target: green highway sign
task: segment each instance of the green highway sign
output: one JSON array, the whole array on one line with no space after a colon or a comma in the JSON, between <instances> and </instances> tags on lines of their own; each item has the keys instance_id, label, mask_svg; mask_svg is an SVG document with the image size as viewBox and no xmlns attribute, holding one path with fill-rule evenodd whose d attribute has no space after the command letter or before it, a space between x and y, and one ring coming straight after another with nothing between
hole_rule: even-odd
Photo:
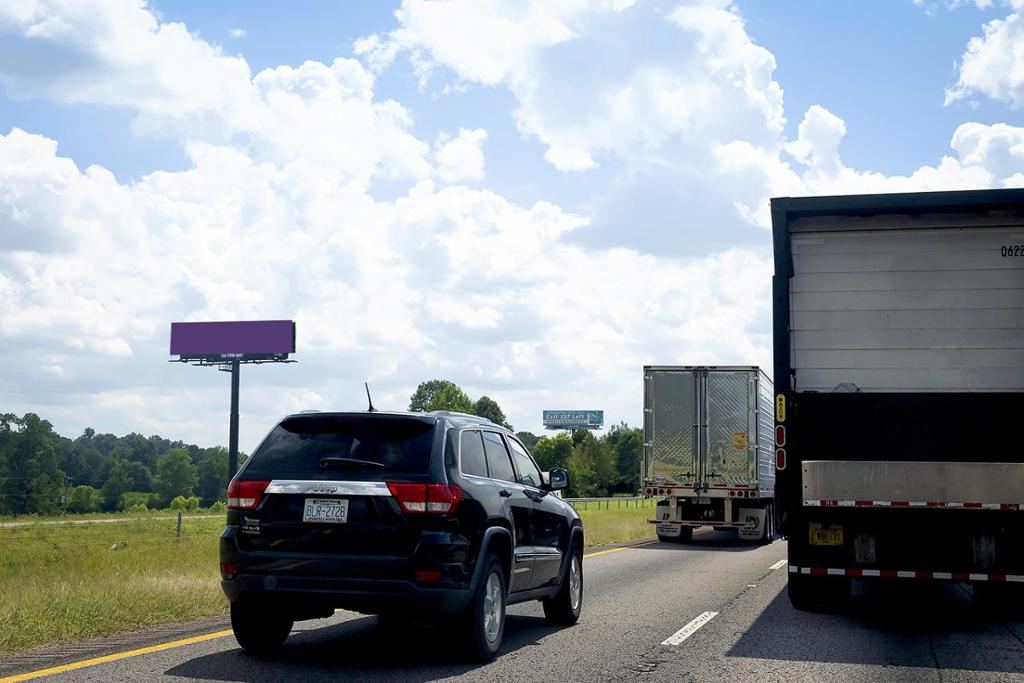
<instances>
[{"instance_id":1,"label":"green highway sign","mask_svg":"<svg viewBox=\"0 0 1024 683\"><path fill-rule=\"evenodd\" d=\"M604 419L603 410L544 410L543 415L543 424L546 429L600 429L603 425Z\"/></svg>"}]
</instances>

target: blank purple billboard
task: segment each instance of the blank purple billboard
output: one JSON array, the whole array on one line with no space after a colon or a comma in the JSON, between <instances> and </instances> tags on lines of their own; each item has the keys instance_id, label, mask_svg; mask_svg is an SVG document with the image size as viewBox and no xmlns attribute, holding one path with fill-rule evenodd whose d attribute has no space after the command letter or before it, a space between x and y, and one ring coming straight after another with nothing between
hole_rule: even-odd
<instances>
[{"instance_id":1,"label":"blank purple billboard","mask_svg":"<svg viewBox=\"0 0 1024 683\"><path fill-rule=\"evenodd\" d=\"M170 354L185 357L208 357L212 356L233 358L251 355L257 356L295 353L295 322L288 320L269 320L265 321L196 322L175 322L171 324Z\"/></svg>"}]
</instances>

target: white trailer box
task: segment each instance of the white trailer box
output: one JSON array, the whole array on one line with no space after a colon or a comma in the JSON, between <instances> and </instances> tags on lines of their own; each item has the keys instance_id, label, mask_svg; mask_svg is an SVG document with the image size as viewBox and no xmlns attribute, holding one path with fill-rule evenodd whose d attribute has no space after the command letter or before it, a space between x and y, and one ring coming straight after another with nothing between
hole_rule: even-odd
<instances>
[{"instance_id":1,"label":"white trailer box","mask_svg":"<svg viewBox=\"0 0 1024 683\"><path fill-rule=\"evenodd\" d=\"M644 366L644 489L647 496L665 496L657 505L656 529L661 540L689 540L695 527L709 525L719 529L736 529L741 538L769 542L774 533L773 510L775 484L773 382L757 367L687 366Z\"/></svg>"}]
</instances>

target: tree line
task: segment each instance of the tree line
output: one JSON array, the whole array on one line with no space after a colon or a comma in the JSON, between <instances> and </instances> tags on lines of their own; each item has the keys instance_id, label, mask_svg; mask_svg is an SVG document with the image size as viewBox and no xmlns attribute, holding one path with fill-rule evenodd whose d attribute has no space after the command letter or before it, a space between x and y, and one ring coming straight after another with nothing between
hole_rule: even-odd
<instances>
[{"instance_id":1,"label":"tree line","mask_svg":"<svg viewBox=\"0 0 1024 683\"><path fill-rule=\"evenodd\" d=\"M542 470L565 468L570 473L570 486L566 494L569 497L587 497L608 496L617 493L633 494L638 492L643 449L642 429L631 427L624 422L612 427L599 437L584 429L547 436L540 436L524 431L515 433L531 452ZM421 383L410 398L409 411L448 410L476 415L514 431L498 403L485 395L474 401L459 386L447 380L436 379Z\"/></svg>"},{"instance_id":2,"label":"tree line","mask_svg":"<svg viewBox=\"0 0 1024 683\"><path fill-rule=\"evenodd\" d=\"M14 414L0 414L0 515L77 513L172 508L193 509L210 506L225 500L228 478L228 451L222 447L205 448L157 436L98 434L90 427L74 440L55 433L51 423L32 412L20 417Z\"/></svg>"},{"instance_id":3,"label":"tree line","mask_svg":"<svg viewBox=\"0 0 1024 683\"><path fill-rule=\"evenodd\" d=\"M0 515L79 513L172 508L194 509L224 503L228 481L228 453L226 447L202 447L155 435L147 436L134 432L121 437L87 428L74 440L55 433L51 423L32 412L20 417L9 413L0 415ZM601 496L638 491L642 449L642 430L620 423L598 437L586 429L541 437L525 431L515 432L543 469L565 468L570 473L569 497ZM513 431L499 403L485 395L473 401L458 385L446 380L433 380L421 383L410 398L409 411L449 410L477 415Z\"/></svg>"}]
</instances>

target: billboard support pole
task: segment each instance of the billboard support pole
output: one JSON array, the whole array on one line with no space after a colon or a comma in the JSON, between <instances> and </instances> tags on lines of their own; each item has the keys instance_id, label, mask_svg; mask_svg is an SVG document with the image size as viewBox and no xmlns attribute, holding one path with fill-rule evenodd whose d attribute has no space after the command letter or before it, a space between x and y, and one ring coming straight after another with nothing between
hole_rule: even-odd
<instances>
[{"instance_id":1,"label":"billboard support pole","mask_svg":"<svg viewBox=\"0 0 1024 683\"><path fill-rule=\"evenodd\" d=\"M240 369L242 364L295 363L289 357L295 350L296 329L294 320L265 320L257 321L195 322L171 322L170 355L179 357L174 362L190 363L197 366L215 367L222 371L231 373L231 384L228 461L229 477L233 478L238 471L239 401Z\"/></svg>"},{"instance_id":2,"label":"billboard support pole","mask_svg":"<svg viewBox=\"0 0 1024 683\"><path fill-rule=\"evenodd\" d=\"M239 386L240 362L237 358L231 361L231 399L229 433L229 461L228 465L229 473L229 478L234 477L237 470L238 458L239 405Z\"/></svg>"}]
</instances>

